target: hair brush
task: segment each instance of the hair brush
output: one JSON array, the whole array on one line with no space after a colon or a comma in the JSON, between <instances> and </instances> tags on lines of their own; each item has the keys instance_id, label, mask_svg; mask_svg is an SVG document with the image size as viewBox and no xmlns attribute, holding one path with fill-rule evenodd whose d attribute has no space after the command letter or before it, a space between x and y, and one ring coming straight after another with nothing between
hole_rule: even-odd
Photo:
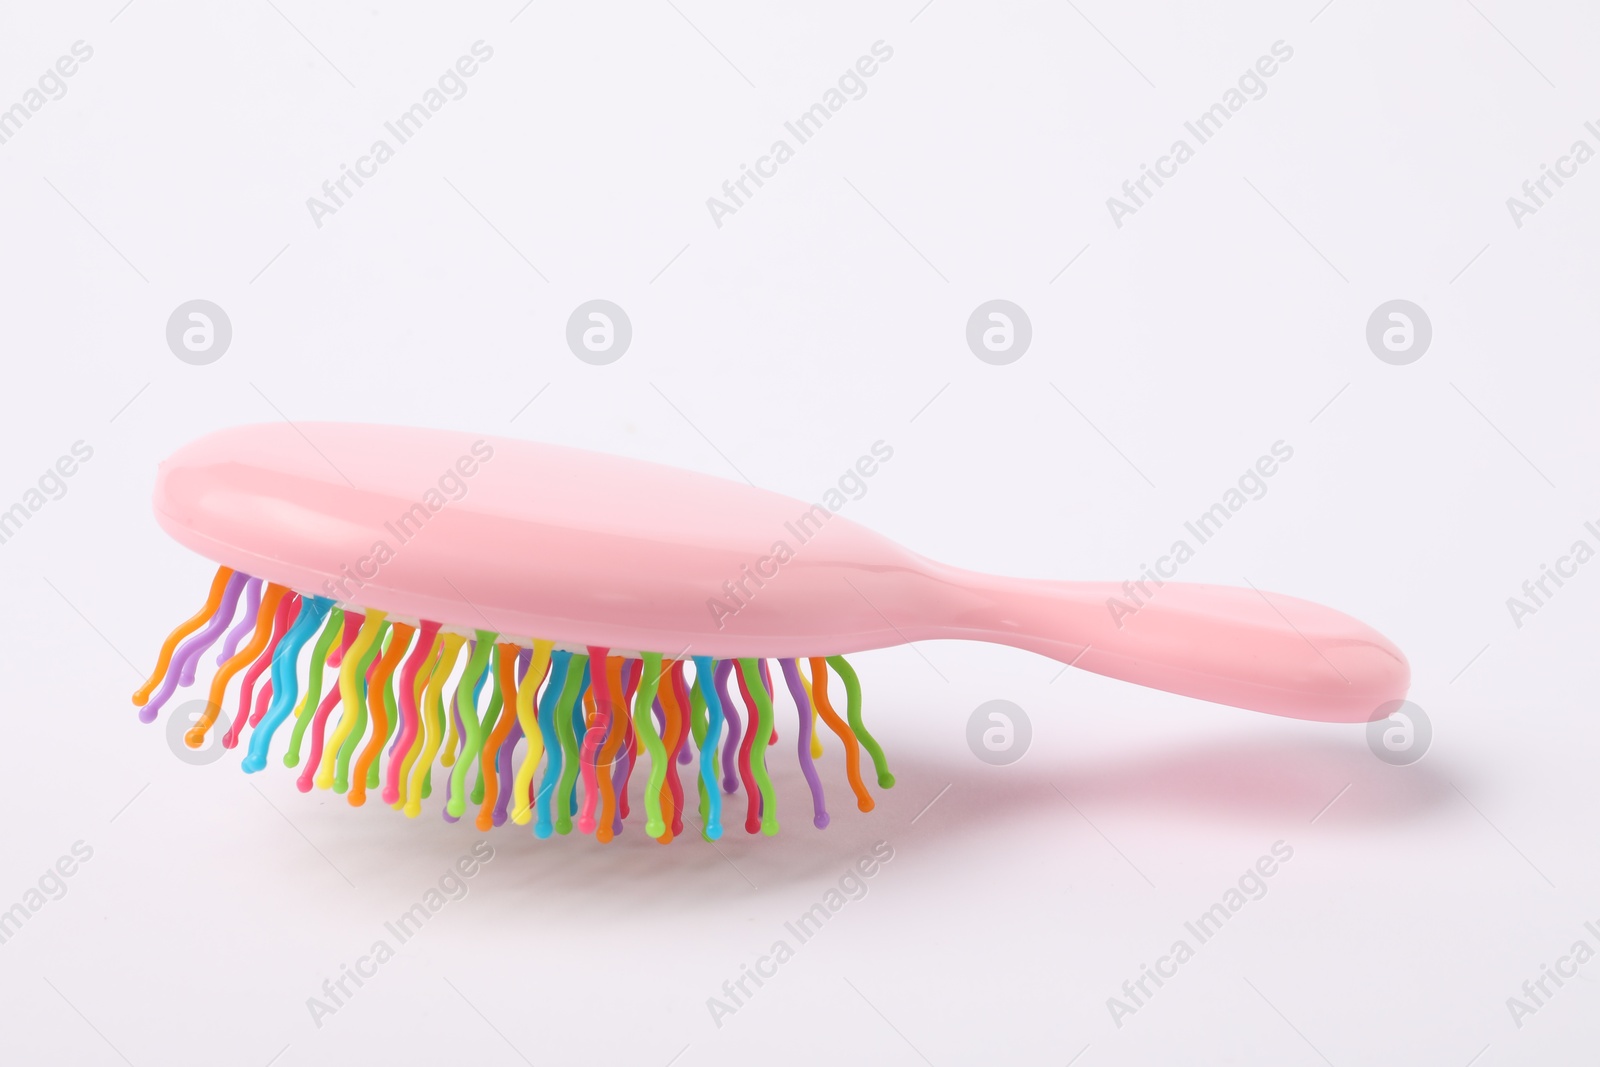
<instances>
[{"instance_id":1,"label":"hair brush","mask_svg":"<svg viewBox=\"0 0 1600 1067\"><path fill-rule=\"evenodd\" d=\"M478 827L531 822L538 837L577 829L607 841L623 829L633 768L644 762L645 833L664 842L682 833L686 802L679 766L694 764L701 833L721 836L723 795L744 791L748 832L777 833L777 802L766 762L774 741L778 675L797 712L795 742L818 828L829 822L817 767L822 723L839 737L847 777L862 812L874 805L860 773L864 746L885 789L894 783L880 748L862 722L860 682L844 654L933 638L980 640L1020 647L1088 671L1191 697L1289 717L1366 723L1406 694L1410 671L1401 651L1373 629L1335 610L1295 598L1229 587L1156 581L1127 613L1124 585L994 577L934 563L817 504L664 465L544 444L404 427L309 422L245 426L217 432L183 447L160 466L153 501L158 523L179 542L220 564L203 607L166 637L151 677L133 696L147 723L221 642L204 709L184 736L197 749L227 709L230 684L240 681L222 744L235 748L249 728L244 770L262 770L279 729L291 723L284 764L300 767L299 789L332 788L360 806L370 790L413 817L443 774L444 817L454 822L473 804ZM835 711L829 674L843 686L845 715Z\"/></svg>"}]
</instances>

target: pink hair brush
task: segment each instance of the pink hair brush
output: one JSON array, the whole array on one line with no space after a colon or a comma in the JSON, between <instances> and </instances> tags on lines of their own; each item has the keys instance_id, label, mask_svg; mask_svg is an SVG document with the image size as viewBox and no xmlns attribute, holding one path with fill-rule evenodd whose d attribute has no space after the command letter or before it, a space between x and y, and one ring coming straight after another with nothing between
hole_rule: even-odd
<instances>
[{"instance_id":1,"label":"pink hair brush","mask_svg":"<svg viewBox=\"0 0 1600 1067\"><path fill-rule=\"evenodd\" d=\"M331 423L240 426L194 441L162 463L153 500L158 521L177 540L220 564L204 606L165 639L153 674L132 698L149 723L180 685L192 684L200 657L222 642L204 711L184 739L198 749L223 713L230 684L243 675L222 743L231 749L250 727L244 769L262 770L277 731L293 717L285 765L300 766L299 788L331 787L359 806L370 789L413 817L432 790L436 758L450 821L476 806L478 828L532 821L538 837L577 828L607 841L622 829L634 766L649 761L642 791L647 835L665 842L682 833L686 802L679 766L695 763L702 834L721 836L723 794L745 790L747 831L777 833L777 806L766 758L774 739L778 673L797 712L795 743L819 828L828 821L818 769L820 721L838 736L860 810L874 806L859 771L864 746L885 789L894 784L880 748L862 723L859 681L843 654L908 642L958 638L1004 643L1135 684L1258 711L1318 721L1365 723L1406 694L1410 669L1398 648L1361 622L1321 605L1252 589L1161 583L1132 616L1107 609L1121 585L998 578L933 563L820 506L710 476L563 447L433 430ZM838 715L829 696L830 670L844 686L846 715Z\"/></svg>"}]
</instances>

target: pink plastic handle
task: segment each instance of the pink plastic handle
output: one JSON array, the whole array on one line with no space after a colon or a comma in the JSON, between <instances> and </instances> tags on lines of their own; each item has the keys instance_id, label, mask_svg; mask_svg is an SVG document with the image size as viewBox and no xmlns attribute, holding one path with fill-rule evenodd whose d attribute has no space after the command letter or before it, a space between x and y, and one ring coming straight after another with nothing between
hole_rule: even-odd
<instances>
[{"instance_id":1,"label":"pink plastic handle","mask_svg":"<svg viewBox=\"0 0 1600 1067\"><path fill-rule=\"evenodd\" d=\"M959 636L1014 645L1099 674L1182 695L1273 714L1320 721L1364 722L1380 716L1379 707L1404 697L1409 685L1409 665L1400 650L1370 626L1331 608L1297 598L1245 588L1177 583L1150 588L1151 596L1129 613L1130 598L1122 586L1105 583L1032 581L956 572L961 578L945 587Z\"/></svg>"}]
</instances>

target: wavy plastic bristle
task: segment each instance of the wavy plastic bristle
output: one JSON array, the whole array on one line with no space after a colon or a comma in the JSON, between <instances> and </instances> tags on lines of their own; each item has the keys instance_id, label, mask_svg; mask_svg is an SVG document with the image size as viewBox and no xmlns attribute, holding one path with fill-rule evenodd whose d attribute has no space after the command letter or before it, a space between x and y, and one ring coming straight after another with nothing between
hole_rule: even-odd
<instances>
[{"instance_id":1,"label":"wavy plastic bristle","mask_svg":"<svg viewBox=\"0 0 1600 1067\"><path fill-rule=\"evenodd\" d=\"M223 743L231 748L245 740L244 771L264 770L277 732L294 715L283 764L301 768L296 785L343 793L352 806L363 806L369 790L380 790L384 803L415 818L433 791L436 768L443 783L440 814L452 823L477 808L471 824L485 832L506 822L531 826L538 838L577 831L608 843L620 833L630 811L630 781L642 802L645 835L665 844L683 835L692 802L702 839L715 842L724 834L724 797L746 791L746 831L769 836L778 832L778 797L767 761L777 734L774 671L765 659L624 655L595 645L575 652L540 639L525 644L485 629L461 634L430 620L400 621L375 610L361 612L221 566L199 611L171 632L161 647L155 670L132 697L143 721L152 722L177 688L194 682L194 662L223 638L205 712L184 737L196 749L217 724L234 679L240 679ZM893 786L881 749L862 724L860 682L842 656L808 659L809 677L792 657L775 661L796 714L796 753L817 829L829 825L815 730L823 722L839 737L846 779L864 813L874 806L860 775L860 747L870 752L883 788ZM845 720L827 701L830 669L848 694ZM743 718L728 695L730 674L743 701ZM680 765L695 776L692 794L680 774Z\"/></svg>"}]
</instances>

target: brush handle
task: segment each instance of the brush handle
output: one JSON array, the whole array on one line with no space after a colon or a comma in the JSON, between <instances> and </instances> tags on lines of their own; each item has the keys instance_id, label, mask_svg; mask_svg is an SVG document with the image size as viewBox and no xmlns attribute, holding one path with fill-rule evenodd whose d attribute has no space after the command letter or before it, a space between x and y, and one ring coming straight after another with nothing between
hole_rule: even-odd
<instances>
[{"instance_id":1,"label":"brush handle","mask_svg":"<svg viewBox=\"0 0 1600 1067\"><path fill-rule=\"evenodd\" d=\"M1033 651L1086 670L1160 690L1267 713L1319 721L1364 722L1385 716L1382 705L1405 697L1409 683L1409 665L1398 648L1370 626L1331 608L1292 597L1244 588L1170 582L1138 588L1107 583L1042 581L997 577L936 566L928 572L941 601L940 636L991 641Z\"/></svg>"}]
</instances>

